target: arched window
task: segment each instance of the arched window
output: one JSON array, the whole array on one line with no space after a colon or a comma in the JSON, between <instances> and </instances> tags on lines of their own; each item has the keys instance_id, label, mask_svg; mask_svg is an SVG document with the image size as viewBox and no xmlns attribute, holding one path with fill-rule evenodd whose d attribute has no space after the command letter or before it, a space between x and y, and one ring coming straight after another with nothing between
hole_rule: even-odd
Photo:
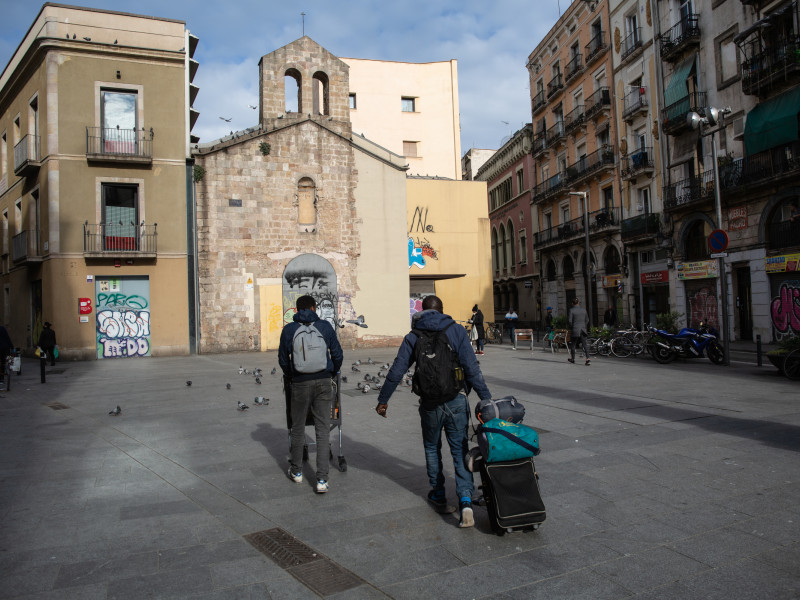
<instances>
[{"instance_id":1,"label":"arched window","mask_svg":"<svg viewBox=\"0 0 800 600\"><path fill-rule=\"evenodd\" d=\"M613 246L609 246L604 253L604 268L607 275L620 273L620 256L618 250Z\"/></svg>"},{"instance_id":2,"label":"arched window","mask_svg":"<svg viewBox=\"0 0 800 600\"><path fill-rule=\"evenodd\" d=\"M319 115L329 115L329 91L328 86L329 82L328 77L325 73L318 71L313 76L312 86L313 92L313 113Z\"/></svg>"},{"instance_id":3,"label":"arched window","mask_svg":"<svg viewBox=\"0 0 800 600\"><path fill-rule=\"evenodd\" d=\"M298 213L297 214L297 226L299 232L312 233L316 232L317 224L316 189L313 180L307 177L302 177L298 183L297 198Z\"/></svg>"},{"instance_id":4,"label":"arched window","mask_svg":"<svg viewBox=\"0 0 800 600\"><path fill-rule=\"evenodd\" d=\"M516 263L515 254L514 227L511 221L509 221L506 231L505 243L506 247L506 254L509 259L508 268L515 267Z\"/></svg>"},{"instance_id":5,"label":"arched window","mask_svg":"<svg viewBox=\"0 0 800 600\"><path fill-rule=\"evenodd\" d=\"M709 256L709 251L707 243L707 237L705 233L705 222L701 220L697 220L689 229L686 234L684 246L685 252L685 260L690 261L707 260Z\"/></svg>"},{"instance_id":6,"label":"arched window","mask_svg":"<svg viewBox=\"0 0 800 600\"><path fill-rule=\"evenodd\" d=\"M575 272L574 262L568 254L564 259L562 263L562 268L563 276L564 280L574 280L574 270Z\"/></svg>"},{"instance_id":7,"label":"arched window","mask_svg":"<svg viewBox=\"0 0 800 600\"><path fill-rule=\"evenodd\" d=\"M285 96L285 112L302 112L302 77L299 71L293 68L286 69L284 78Z\"/></svg>"},{"instance_id":8,"label":"arched window","mask_svg":"<svg viewBox=\"0 0 800 600\"><path fill-rule=\"evenodd\" d=\"M767 224L766 235L767 244L770 249L776 250L780 250L797 245L800 238L800 199L796 196L785 199L777 206Z\"/></svg>"},{"instance_id":9,"label":"arched window","mask_svg":"<svg viewBox=\"0 0 800 600\"><path fill-rule=\"evenodd\" d=\"M492 227L491 240L492 263L494 267L494 270L499 271L500 267L499 262L499 256L498 241L497 230Z\"/></svg>"},{"instance_id":10,"label":"arched window","mask_svg":"<svg viewBox=\"0 0 800 600\"><path fill-rule=\"evenodd\" d=\"M556 281L556 266L554 260L550 259L547 264L547 281Z\"/></svg>"},{"instance_id":11,"label":"arched window","mask_svg":"<svg viewBox=\"0 0 800 600\"><path fill-rule=\"evenodd\" d=\"M507 244L504 242L507 238L505 228L501 223L499 231L499 242L501 247L500 258L501 256L500 267L503 269L507 268L508 264L507 255Z\"/></svg>"}]
</instances>

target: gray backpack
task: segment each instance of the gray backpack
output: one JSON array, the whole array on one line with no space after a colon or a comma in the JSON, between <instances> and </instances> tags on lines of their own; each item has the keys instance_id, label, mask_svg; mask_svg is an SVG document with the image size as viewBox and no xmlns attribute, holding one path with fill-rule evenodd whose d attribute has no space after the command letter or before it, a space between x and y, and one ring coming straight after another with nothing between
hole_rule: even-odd
<instances>
[{"instance_id":1,"label":"gray backpack","mask_svg":"<svg viewBox=\"0 0 800 600\"><path fill-rule=\"evenodd\" d=\"M292 345L292 357L295 371L306 374L315 373L326 370L328 363L328 350L326 342L320 331L313 324L301 323L295 332Z\"/></svg>"}]
</instances>

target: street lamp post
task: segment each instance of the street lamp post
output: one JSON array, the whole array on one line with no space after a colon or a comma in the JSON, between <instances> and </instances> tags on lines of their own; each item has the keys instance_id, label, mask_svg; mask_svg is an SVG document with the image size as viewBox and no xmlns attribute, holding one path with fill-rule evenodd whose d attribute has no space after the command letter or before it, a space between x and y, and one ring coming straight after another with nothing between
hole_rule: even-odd
<instances>
[{"instance_id":1,"label":"street lamp post","mask_svg":"<svg viewBox=\"0 0 800 600\"><path fill-rule=\"evenodd\" d=\"M589 318L589 324L590 330L593 326L593 298L591 270L591 263L589 232L588 194L588 192L570 192L569 194L575 196L582 196L584 207L585 252L586 256L586 276L588 280L587 287L587 311Z\"/></svg>"},{"instance_id":2,"label":"street lamp post","mask_svg":"<svg viewBox=\"0 0 800 600\"><path fill-rule=\"evenodd\" d=\"M721 190L716 143L716 134L718 127L705 134L703 130L704 126L715 126L719 125L724 116L732 112L730 107L719 109L712 107L705 107L705 116L701 117L697 112L688 112L687 120L692 128L699 130L700 136L710 135L712 148L712 165L714 177L714 190L717 228L722 229ZM728 289L724 257L720 256L717 260L721 286L722 323L723 360L723 365L729 365L729 326L728 303Z\"/></svg>"}]
</instances>

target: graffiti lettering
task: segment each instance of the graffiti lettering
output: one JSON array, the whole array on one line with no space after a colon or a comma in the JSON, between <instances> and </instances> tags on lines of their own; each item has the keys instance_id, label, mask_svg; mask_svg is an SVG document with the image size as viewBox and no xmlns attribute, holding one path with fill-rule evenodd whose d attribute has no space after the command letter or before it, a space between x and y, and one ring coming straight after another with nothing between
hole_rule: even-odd
<instances>
[{"instance_id":1,"label":"graffiti lettering","mask_svg":"<svg viewBox=\"0 0 800 600\"><path fill-rule=\"evenodd\" d=\"M423 208L418 206L415 210L409 231L409 233L416 231L430 232L433 233L434 229L432 225L427 224L428 212L428 208Z\"/></svg>"},{"instance_id":2,"label":"graffiti lettering","mask_svg":"<svg viewBox=\"0 0 800 600\"><path fill-rule=\"evenodd\" d=\"M108 339L104 337L99 337L98 342L102 347L102 352L103 358L118 358L123 357L146 356L149 354L150 347L148 339L142 338L138 338Z\"/></svg>"},{"instance_id":3,"label":"graffiti lettering","mask_svg":"<svg viewBox=\"0 0 800 600\"><path fill-rule=\"evenodd\" d=\"M150 312L145 310L140 311L128 310L99 310L97 313L97 332L110 339L133 338L140 338L150 336Z\"/></svg>"},{"instance_id":4,"label":"graffiti lettering","mask_svg":"<svg viewBox=\"0 0 800 600\"><path fill-rule=\"evenodd\" d=\"M409 270L414 264L419 268L425 268L425 259L421 248L415 246L413 238L408 237L408 244Z\"/></svg>"},{"instance_id":5,"label":"graffiti lettering","mask_svg":"<svg viewBox=\"0 0 800 600\"><path fill-rule=\"evenodd\" d=\"M130 295L130 296L120 293L104 293L100 292L97 296L97 303L98 307L111 306L122 306L137 309L143 309L148 307L147 299L139 295Z\"/></svg>"},{"instance_id":6,"label":"graffiti lettering","mask_svg":"<svg viewBox=\"0 0 800 600\"><path fill-rule=\"evenodd\" d=\"M693 294L689 296L689 312L688 323L690 327L696 327L702 322L719 330L718 319L718 304L716 295L707 287L703 287Z\"/></svg>"},{"instance_id":7,"label":"graffiti lettering","mask_svg":"<svg viewBox=\"0 0 800 600\"><path fill-rule=\"evenodd\" d=\"M800 282L796 281L782 282L778 295L772 299L770 312L773 325L778 333L783 334L800 334Z\"/></svg>"}]
</instances>

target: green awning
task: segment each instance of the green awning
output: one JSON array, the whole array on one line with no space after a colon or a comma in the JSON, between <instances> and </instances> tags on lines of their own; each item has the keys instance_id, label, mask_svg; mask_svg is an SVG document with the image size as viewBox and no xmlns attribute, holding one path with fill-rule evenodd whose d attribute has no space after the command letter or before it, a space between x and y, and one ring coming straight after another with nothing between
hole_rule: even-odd
<instances>
[{"instance_id":1,"label":"green awning","mask_svg":"<svg viewBox=\"0 0 800 600\"><path fill-rule=\"evenodd\" d=\"M688 91L687 80L690 74L694 70L695 64L695 55L693 55L681 63L674 69L671 79L664 92L664 106L668 107L688 97L689 93Z\"/></svg>"},{"instance_id":2,"label":"green awning","mask_svg":"<svg viewBox=\"0 0 800 600\"><path fill-rule=\"evenodd\" d=\"M759 104L747 114L744 136L746 154L751 155L773 147L789 143L798 140L798 113L800 109L800 87L796 87L775 98Z\"/></svg>"}]
</instances>

